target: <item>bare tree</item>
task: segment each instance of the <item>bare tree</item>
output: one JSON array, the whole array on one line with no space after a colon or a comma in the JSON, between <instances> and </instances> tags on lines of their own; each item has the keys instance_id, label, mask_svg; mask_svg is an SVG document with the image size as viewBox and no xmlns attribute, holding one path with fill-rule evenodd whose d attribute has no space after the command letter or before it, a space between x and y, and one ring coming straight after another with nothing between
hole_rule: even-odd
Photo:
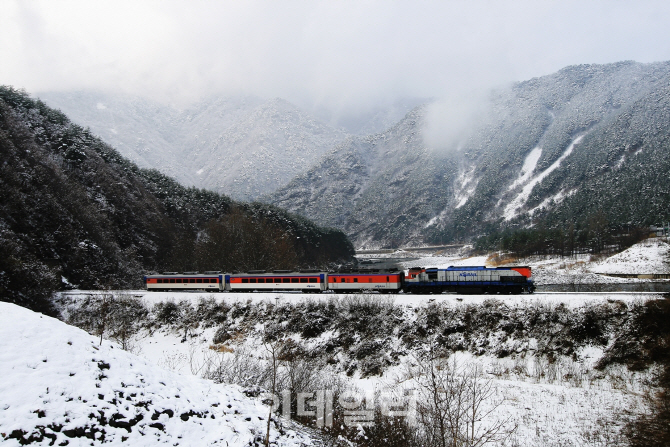
<instances>
[{"instance_id":1,"label":"bare tree","mask_svg":"<svg viewBox=\"0 0 670 447\"><path fill-rule=\"evenodd\" d=\"M502 441L510 436L516 430L516 426L510 428L510 419L496 420L493 415L503 402L495 399L496 391L491 380L484 377L480 366L473 364L462 366L455 361L436 356L431 349L429 358L415 360L416 366L410 369L408 376L416 381L418 394L417 407L418 421L420 425L418 435L426 446L453 447L478 447L489 443Z\"/></svg>"},{"instance_id":2,"label":"bare tree","mask_svg":"<svg viewBox=\"0 0 670 447\"><path fill-rule=\"evenodd\" d=\"M133 344L133 339L140 330L149 312L140 299L132 297L127 293L118 293L109 303L109 337L121 345L123 350L130 351L136 348Z\"/></svg>"}]
</instances>

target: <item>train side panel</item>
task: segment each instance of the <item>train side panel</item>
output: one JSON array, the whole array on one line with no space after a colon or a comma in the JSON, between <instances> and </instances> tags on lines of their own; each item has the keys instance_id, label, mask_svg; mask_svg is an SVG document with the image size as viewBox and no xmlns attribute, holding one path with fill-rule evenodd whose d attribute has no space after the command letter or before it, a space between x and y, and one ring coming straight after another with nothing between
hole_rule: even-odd
<instances>
[{"instance_id":1,"label":"train side panel","mask_svg":"<svg viewBox=\"0 0 670 447\"><path fill-rule=\"evenodd\" d=\"M164 274L162 275L148 275L144 277L145 286L148 291L163 291L198 290L202 290L215 292L223 290L223 275L206 275Z\"/></svg>"},{"instance_id":2,"label":"train side panel","mask_svg":"<svg viewBox=\"0 0 670 447\"><path fill-rule=\"evenodd\" d=\"M428 268L416 268L410 269L405 282L405 291L412 293L440 293L445 291L450 292L473 293L532 293L535 288L531 278L531 267L508 267L488 268L481 266L452 267L446 269Z\"/></svg>"},{"instance_id":3,"label":"train side panel","mask_svg":"<svg viewBox=\"0 0 670 447\"><path fill-rule=\"evenodd\" d=\"M370 291L376 290L382 292L396 293L402 289L404 274L396 272L382 273L375 273L353 272L351 273L330 273L328 276L328 289L337 292L347 292Z\"/></svg>"},{"instance_id":4,"label":"train side panel","mask_svg":"<svg viewBox=\"0 0 670 447\"><path fill-rule=\"evenodd\" d=\"M256 291L294 291L317 292L326 290L328 273L323 272L318 273L302 274L297 273L293 274L252 274L248 273L236 274L229 274L225 275L225 289L231 291L247 292Z\"/></svg>"}]
</instances>

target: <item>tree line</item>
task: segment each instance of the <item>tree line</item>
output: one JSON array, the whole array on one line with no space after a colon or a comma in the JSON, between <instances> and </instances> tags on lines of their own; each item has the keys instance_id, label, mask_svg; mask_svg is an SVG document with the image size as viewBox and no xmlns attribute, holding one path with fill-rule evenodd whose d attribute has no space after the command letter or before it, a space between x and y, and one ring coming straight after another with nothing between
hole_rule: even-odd
<instances>
[{"instance_id":1,"label":"tree line","mask_svg":"<svg viewBox=\"0 0 670 447\"><path fill-rule=\"evenodd\" d=\"M543 222L534 227L524 228L510 227L494 231L487 235L477 238L474 244L475 249L485 252L498 251L503 251L515 257L525 257L535 255L555 255L563 257L568 257L582 253L591 253L595 254L619 252L648 237L650 232L649 227L632 227L628 225L612 224L608 221L607 216L602 210L598 210L577 223L571 222L565 225L549 226Z\"/></svg>"}]
</instances>

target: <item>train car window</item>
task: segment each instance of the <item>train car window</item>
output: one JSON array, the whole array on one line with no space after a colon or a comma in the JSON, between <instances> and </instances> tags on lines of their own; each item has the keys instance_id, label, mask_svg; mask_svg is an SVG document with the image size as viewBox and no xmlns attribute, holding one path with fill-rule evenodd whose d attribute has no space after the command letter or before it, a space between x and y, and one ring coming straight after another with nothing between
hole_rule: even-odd
<instances>
[{"instance_id":1,"label":"train car window","mask_svg":"<svg viewBox=\"0 0 670 447\"><path fill-rule=\"evenodd\" d=\"M179 279L176 279L176 283L182 283L182 279L181 278L177 278Z\"/></svg>"},{"instance_id":2,"label":"train car window","mask_svg":"<svg viewBox=\"0 0 670 447\"><path fill-rule=\"evenodd\" d=\"M197 278L199 279L196 279L196 283L202 283L202 279L201 278Z\"/></svg>"},{"instance_id":3,"label":"train car window","mask_svg":"<svg viewBox=\"0 0 670 447\"><path fill-rule=\"evenodd\" d=\"M372 282L372 278L368 278L368 282Z\"/></svg>"},{"instance_id":4,"label":"train car window","mask_svg":"<svg viewBox=\"0 0 670 447\"><path fill-rule=\"evenodd\" d=\"M195 278L191 278L190 280L189 278L189 282L192 283L196 283L196 282Z\"/></svg>"},{"instance_id":5,"label":"train car window","mask_svg":"<svg viewBox=\"0 0 670 447\"><path fill-rule=\"evenodd\" d=\"M242 278L242 283L249 283L249 279L247 278Z\"/></svg>"},{"instance_id":6,"label":"train car window","mask_svg":"<svg viewBox=\"0 0 670 447\"><path fill-rule=\"evenodd\" d=\"M312 283L317 283L317 278L309 278L309 282Z\"/></svg>"},{"instance_id":7,"label":"train car window","mask_svg":"<svg viewBox=\"0 0 670 447\"><path fill-rule=\"evenodd\" d=\"M341 282L343 283L347 280L345 278L341 278Z\"/></svg>"},{"instance_id":8,"label":"train car window","mask_svg":"<svg viewBox=\"0 0 670 447\"><path fill-rule=\"evenodd\" d=\"M257 282L260 283L265 283L265 279L263 278L258 278Z\"/></svg>"},{"instance_id":9,"label":"train car window","mask_svg":"<svg viewBox=\"0 0 670 447\"><path fill-rule=\"evenodd\" d=\"M300 283L307 283L308 281L308 279L306 278L300 278Z\"/></svg>"},{"instance_id":10,"label":"train car window","mask_svg":"<svg viewBox=\"0 0 670 447\"><path fill-rule=\"evenodd\" d=\"M291 282L294 283L298 283L299 281L299 279L297 278L291 278Z\"/></svg>"},{"instance_id":11,"label":"train car window","mask_svg":"<svg viewBox=\"0 0 670 447\"><path fill-rule=\"evenodd\" d=\"M283 278L282 281L284 283L289 283L291 282L290 278Z\"/></svg>"},{"instance_id":12,"label":"train car window","mask_svg":"<svg viewBox=\"0 0 670 447\"><path fill-rule=\"evenodd\" d=\"M358 282L358 278L354 278L353 281L353 282L357 283Z\"/></svg>"},{"instance_id":13,"label":"train car window","mask_svg":"<svg viewBox=\"0 0 670 447\"><path fill-rule=\"evenodd\" d=\"M387 275L386 280L387 283L391 281L389 281L389 275L388 277Z\"/></svg>"},{"instance_id":14,"label":"train car window","mask_svg":"<svg viewBox=\"0 0 670 447\"><path fill-rule=\"evenodd\" d=\"M170 283L175 283L175 279L170 279Z\"/></svg>"},{"instance_id":15,"label":"train car window","mask_svg":"<svg viewBox=\"0 0 670 447\"><path fill-rule=\"evenodd\" d=\"M163 279L159 279L158 278L157 283L162 284L163 283Z\"/></svg>"},{"instance_id":16,"label":"train car window","mask_svg":"<svg viewBox=\"0 0 670 447\"><path fill-rule=\"evenodd\" d=\"M203 278L203 283L210 283L210 279L209 278L205 278L204 280Z\"/></svg>"},{"instance_id":17,"label":"train car window","mask_svg":"<svg viewBox=\"0 0 670 447\"><path fill-rule=\"evenodd\" d=\"M256 278L250 278L249 281L251 283L257 283L257 282Z\"/></svg>"}]
</instances>

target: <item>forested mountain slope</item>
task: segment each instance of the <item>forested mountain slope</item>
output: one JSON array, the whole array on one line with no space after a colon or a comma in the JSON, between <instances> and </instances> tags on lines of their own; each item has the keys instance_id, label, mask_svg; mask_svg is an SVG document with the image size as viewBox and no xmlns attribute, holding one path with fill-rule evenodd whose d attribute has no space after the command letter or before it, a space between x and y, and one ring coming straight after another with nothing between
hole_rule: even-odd
<instances>
[{"instance_id":1,"label":"forested mountain slope","mask_svg":"<svg viewBox=\"0 0 670 447\"><path fill-rule=\"evenodd\" d=\"M176 179L182 184L212 190L239 200L251 200L274 191L304 170L347 135L344 131L328 126L283 99L264 100L256 97L209 97L185 109L181 110L137 97L88 91L71 92L44 92L39 95L46 103L63 111L76 123L86 127L140 167L154 168Z\"/></svg>"},{"instance_id":2,"label":"forested mountain slope","mask_svg":"<svg viewBox=\"0 0 670 447\"><path fill-rule=\"evenodd\" d=\"M632 227L659 223L670 219L670 84L670 63L638 64L631 61L616 64L571 66L551 75L522 82L492 93L487 111L479 115L467 137L442 147L429 146L423 136L427 116L425 106L413 110L396 126L383 133L367 138L353 138L338 146L307 172L270 197L271 202L310 217L322 224L333 225L345 230L359 246L394 246L411 243L435 243L466 240L503 229L545 226L572 227L577 233L597 221L608 227Z\"/></svg>"},{"instance_id":3,"label":"forested mountain slope","mask_svg":"<svg viewBox=\"0 0 670 447\"><path fill-rule=\"evenodd\" d=\"M204 190L184 187L157 171L140 169L87 130L71 123L64 114L9 87L0 87L0 198L0 299L48 312L48 297L52 291L73 286L84 288L117 288L140 287L143 273L158 270L219 270L294 268L302 266L323 266L329 263L349 260L354 251L343 232L318 227L305 219L268 205L235 203L228 197Z\"/></svg>"}]
</instances>

